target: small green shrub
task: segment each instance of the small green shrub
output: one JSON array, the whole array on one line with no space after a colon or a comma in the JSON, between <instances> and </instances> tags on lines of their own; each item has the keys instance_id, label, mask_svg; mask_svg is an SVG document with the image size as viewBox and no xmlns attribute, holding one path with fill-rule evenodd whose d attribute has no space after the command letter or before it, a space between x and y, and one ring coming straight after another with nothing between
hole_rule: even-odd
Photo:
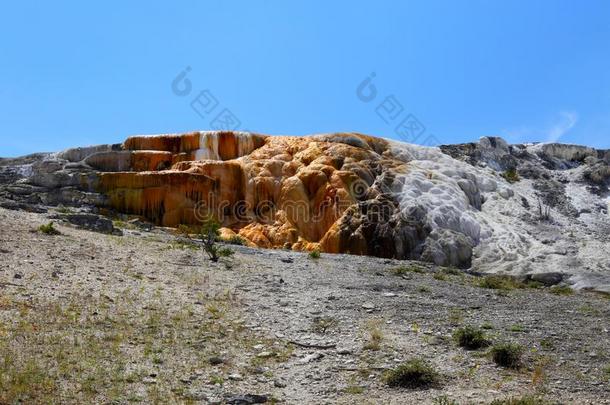
<instances>
[{"instance_id":1,"label":"small green shrub","mask_svg":"<svg viewBox=\"0 0 610 405\"><path fill-rule=\"evenodd\" d=\"M361 386L351 385L347 387L344 390L345 393L355 395L362 394L365 390L365 388Z\"/></svg>"},{"instance_id":2,"label":"small green shrub","mask_svg":"<svg viewBox=\"0 0 610 405\"><path fill-rule=\"evenodd\" d=\"M217 243L219 236L220 223L211 218L209 218L204 221L200 230L200 237L203 243L203 248L211 261L216 262L218 261L220 257L228 257L234 254L234 251L226 247L219 247Z\"/></svg>"},{"instance_id":3,"label":"small green shrub","mask_svg":"<svg viewBox=\"0 0 610 405\"><path fill-rule=\"evenodd\" d=\"M384 337L383 331L381 330L377 321L370 321L367 327L368 329L368 335L367 340L363 346L363 350L379 351L381 347L381 343Z\"/></svg>"},{"instance_id":4,"label":"small green shrub","mask_svg":"<svg viewBox=\"0 0 610 405\"><path fill-rule=\"evenodd\" d=\"M443 273L439 272L435 273L434 273L433 277L435 280L442 281L447 281L448 279L447 275Z\"/></svg>"},{"instance_id":5,"label":"small green shrub","mask_svg":"<svg viewBox=\"0 0 610 405\"><path fill-rule=\"evenodd\" d=\"M555 346L552 340L548 338L544 338L540 340L540 347L546 350L551 350L555 348Z\"/></svg>"},{"instance_id":6,"label":"small green shrub","mask_svg":"<svg viewBox=\"0 0 610 405\"><path fill-rule=\"evenodd\" d=\"M427 388L438 383L439 379L439 374L426 362L420 359L412 359L407 362L393 369L386 372L383 377L385 383L392 387L399 387L415 389L418 388Z\"/></svg>"},{"instance_id":7,"label":"small green shrub","mask_svg":"<svg viewBox=\"0 0 610 405\"><path fill-rule=\"evenodd\" d=\"M450 324L456 326L462 324L464 320L464 311L460 308L451 308L449 311L448 316L448 320Z\"/></svg>"},{"instance_id":8,"label":"small green shrub","mask_svg":"<svg viewBox=\"0 0 610 405\"><path fill-rule=\"evenodd\" d=\"M474 350L489 346L490 342L487 338L482 330L476 327L470 326L466 326L457 329L454 333L453 336L455 340L459 346L469 350Z\"/></svg>"},{"instance_id":9,"label":"small green shrub","mask_svg":"<svg viewBox=\"0 0 610 405\"><path fill-rule=\"evenodd\" d=\"M502 290L511 290L525 287L524 284L513 277L505 275L488 275L479 280L479 287L484 288Z\"/></svg>"},{"instance_id":10,"label":"small green shrub","mask_svg":"<svg viewBox=\"0 0 610 405\"><path fill-rule=\"evenodd\" d=\"M520 178L515 167L507 170L503 173L501 175L504 179L510 183L515 183L521 180L520 179Z\"/></svg>"},{"instance_id":11,"label":"small green shrub","mask_svg":"<svg viewBox=\"0 0 610 405\"><path fill-rule=\"evenodd\" d=\"M512 332L523 332L525 331L525 327L521 325L517 324L513 324L515 325L511 325L509 329Z\"/></svg>"},{"instance_id":12,"label":"small green shrub","mask_svg":"<svg viewBox=\"0 0 610 405\"><path fill-rule=\"evenodd\" d=\"M424 270L419 266L415 265L412 265L408 266L400 266L393 269L392 268L392 272L394 275L401 276L410 273L424 273Z\"/></svg>"},{"instance_id":13,"label":"small green shrub","mask_svg":"<svg viewBox=\"0 0 610 405\"><path fill-rule=\"evenodd\" d=\"M501 343L493 346L491 350L491 355L494 362L498 365L502 367L515 369L520 367L522 362L522 355L524 351L523 347L521 345L513 343Z\"/></svg>"},{"instance_id":14,"label":"small green shrub","mask_svg":"<svg viewBox=\"0 0 610 405\"><path fill-rule=\"evenodd\" d=\"M549 290L552 294L566 296L575 294L574 293L574 291L568 286L554 286L549 289Z\"/></svg>"},{"instance_id":15,"label":"small green shrub","mask_svg":"<svg viewBox=\"0 0 610 405\"><path fill-rule=\"evenodd\" d=\"M312 323L311 330L316 333L325 334L329 330L336 327L338 323L337 319L330 317L315 317Z\"/></svg>"},{"instance_id":16,"label":"small green shrub","mask_svg":"<svg viewBox=\"0 0 610 405\"><path fill-rule=\"evenodd\" d=\"M450 399L448 396L444 395L443 396L437 397L433 399L433 404L436 405L459 405L459 404L456 400Z\"/></svg>"},{"instance_id":17,"label":"small green shrub","mask_svg":"<svg viewBox=\"0 0 610 405\"><path fill-rule=\"evenodd\" d=\"M606 378L610 379L610 365L608 365L604 367L603 371L606 377Z\"/></svg>"},{"instance_id":18,"label":"small green shrub","mask_svg":"<svg viewBox=\"0 0 610 405\"><path fill-rule=\"evenodd\" d=\"M316 249L309 252L309 258L312 259L319 259L321 256L320 250Z\"/></svg>"},{"instance_id":19,"label":"small green shrub","mask_svg":"<svg viewBox=\"0 0 610 405\"><path fill-rule=\"evenodd\" d=\"M59 235L60 233L54 226L54 222L50 222L46 225L42 225L39 227L39 231L45 234L50 235Z\"/></svg>"},{"instance_id":20,"label":"small green shrub","mask_svg":"<svg viewBox=\"0 0 610 405\"><path fill-rule=\"evenodd\" d=\"M549 403L543 399L539 397L527 395L519 398L518 397L514 397L503 399L498 399L491 402L490 405L545 405Z\"/></svg>"},{"instance_id":21,"label":"small green shrub","mask_svg":"<svg viewBox=\"0 0 610 405\"><path fill-rule=\"evenodd\" d=\"M241 246L246 245L246 242L244 238L238 235L234 235L229 238L225 240L225 242L232 245L236 245Z\"/></svg>"},{"instance_id":22,"label":"small green shrub","mask_svg":"<svg viewBox=\"0 0 610 405\"><path fill-rule=\"evenodd\" d=\"M443 267L442 269L441 267L441 272L449 275L453 275L458 276L463 274L464 273L460 270L454 267Z\"/></svg>"}]
</instances>

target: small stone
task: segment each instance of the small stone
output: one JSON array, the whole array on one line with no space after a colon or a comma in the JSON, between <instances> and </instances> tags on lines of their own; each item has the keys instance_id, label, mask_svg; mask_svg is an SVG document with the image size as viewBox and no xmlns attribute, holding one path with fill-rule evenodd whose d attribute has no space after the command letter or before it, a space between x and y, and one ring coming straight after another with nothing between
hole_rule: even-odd
<instances>
[{"instance_id":1,"label":"small stone","mask_svg":"<svg viewBox=\"0 0 610 405\"><path fill-rule=\"evenodd\" d=\"M239 381L243 380L243 378L240 374L236 373L228 375L228 377L229 379L235 381Z\"/></svg>"},{"instance_id":2,"label":"small stone","mask_svg":"<svg viewBox=\"0 0 610 405\"><path fill-rule=\"evenodd\" d=\"M156 384L157 381L156 380L154 377L144 377L142 381L145 384Z\"/></svg>"},{"instance_id":3,"label":"small stone","mask_svg":"<svg viewBox=\"0 0 610 405\"><path fill-rule=\"evenodd\" d=\"M224 359L218 356L213 356L209 358L208 361L211 365L218 365L224 363Z\"/></svg>"},{"instance_id":4,"label":"small stone","mask_svg":"<svg viewBox=\"0 0 610 405\"><path fill-rule=\"evenodd\" d=\"M362 308L365 309L370 310L375 309L375 305L373 303L369 302L366 302L362 304Z\"/></svg>"},{"instance_id":5,"label":"small stone","mask_svg":"<svg viewBox=\"0 0 610 405\"><path fill-rule=\"evenodd\" d=\"M308 355L298 361L299 364L306 364L313 361L318 360L324 357L324 355L320 353L315 353Z\"/></svg>"},{"instance_id":6,"label":"small stone","mask_svg":"<svg viewBox=\"0 0 610 405\"><path fill-rule=\"evenodd\" d=\"M22 275L17 273L15 275L14 273L14 278L17 279L22 279Z\"/></svg>"},{"instance_id":7,"label":"small stone","mask_svg":"<svg viewBox=\"0 0 610 405\"><path fill-rule=\"evenodd\" d=\"M339 348L336 350L337 354L342 355L348 355L352 353L352 349L345 347L341 348Z\"/></svg>"},{"instance_id":8,"label":"small stone","mask_svg":"<svg viewBox=\"0 0 610 405\"><path fill-rule=\"evenodd\" d=\"M287 385L284 381L277 379L275 380L274 381L274 386L277 388L285 388Z\"/></svg>"},{"instance_id":9,"label":"small stone","mask_svg":"<svg viewBox=\"0 0 610 405\"><path fill-rule=\"evenodd\" d=\"M268 402L268 397L264 395L248 394L243 395L238 395L227 398L227 404L236 405L242 405L259 404Z\"/></svg>"},{"instance_id":10,"label":"small stone","mask_svg":"<svg viewBox=\"0 0 610 405\"><path fill-rule=\"evenodd\" d=\"M257 354L256 357L261 358L269 358L273 356L274 354L272 352L268 351L264 351Z\"/></svg>"},{"instance_id":11,"label":"small stone","mask_svg":"<svg viewBox=\"0 0 610 405\"><path fill-rule=\"evenodd\" d=\"M382 294L384 295L382 296L387 297L396 297L396 294L395 293L387 292Z\"/></svg>"}]
</instances>

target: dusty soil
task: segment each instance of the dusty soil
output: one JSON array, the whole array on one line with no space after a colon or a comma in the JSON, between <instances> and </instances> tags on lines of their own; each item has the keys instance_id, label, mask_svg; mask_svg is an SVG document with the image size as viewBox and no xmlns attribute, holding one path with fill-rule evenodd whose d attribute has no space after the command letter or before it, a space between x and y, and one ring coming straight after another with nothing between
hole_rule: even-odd
<instances>
[{"instance_id":1,"label":"dusty soil","mask_svg":"<svg viewBox=\"0 0 610 405\"><path fill-rule=\"evenodd\" d=\"M45 215L0 209L0 403L249 403L266 398L268 403L309 404L351 403L392 404L471 404L532 394L552 403L597 404L610 402L610 300L605 296L581 291L569 296L552 294L549 288L498 290L479 287L480 277L417 263L356 256L323 254L318 260L300 252L253 249L234 245L235 255L216 263L209 261L196 243L163 229L124 229L124 236L109 236L56 223L60 235L45 235L36 229L49 221ZM485 350L467 351L457 346L450 335L463 325L484 326L492 342L517 342L525 348L523 366L515 370L497 367ZM439 384L427 389L395 389L382 382L384 372L416 356L427 361L442 375Z\"/></svg>"}]
</instances>

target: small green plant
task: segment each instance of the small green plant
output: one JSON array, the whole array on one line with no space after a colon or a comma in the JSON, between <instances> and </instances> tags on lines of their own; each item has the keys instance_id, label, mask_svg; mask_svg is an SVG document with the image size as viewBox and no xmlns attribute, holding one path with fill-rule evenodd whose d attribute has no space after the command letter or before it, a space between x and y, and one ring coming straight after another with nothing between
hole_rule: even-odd
<instances>
[{"instance_id":1,"label":"small green plant","mask_svg":"<svg viewBox=\"0 0 610 405\"><path fill-rule=\"evenodd\" d=\"M464 320L464 311L460 308L451 308L449 311L448 320L450 324L456 326L462 324Z\"/></svg>"},{"instance_id":2,"label":"small green plant","mask_svg":"<svg viewBox=\"0 0 610 405\"><path fill-rule=\"evenodd\" d=\"M610 380L610 365L606 365L603 370L604 375L606 379L606 380Z\"/></svg>"},{"instance_id":3,"label":"small green plant","mask_svg":"<svg viewBox=\"0 0 610 405\"><path fill-rule=\"evenodd\" d=\"M442 269L441 267L441 272L445 273L445 274L458 276L463 274L464 273L460 270L454 267L443 267Z\"/></svg>"},{"instance_id":4,"label":"small green plant","mask_svg":"<svg viewBox=\"0 0 610 405\"><path fill-rule=\"evenodd\" d=\"M517 324L513 324L515 325L511 325L509 329L512 332L524 332L525 330L524 326Z\"/></svg>"},{"instance_id":5,"label":"small green plant","mask_svg":"<svg viewBox=\"0 0 610 405\"><path fill-rule=\"evenodd\" d=\"M435 280L442 281L447 281L448 279L447 275L441 272L436 272L438 273L434 273L433 277Z\"/></svg>"},{"instance_id":6,"label":"small green plant","mask_svg":"<svg viewBox=\"0 0 610 405\"><path fill-rule=\"evenodd\" d=\"M457 329L453 334L453 337L459 346L469 350L476 350L485 347L489 346L490 342L487 338L482 330L476 327L472 326L466 326Z\"/></svg>"},{"instance_id":7,"label":"small green plant","mask_svg":"<svg viewBox=\"0 0 610 405\"><path fill-rule=\"evenodd\" d=\"M488 275L479 280L479 287L484 288L502 290L511 290L525 287L524 284L513 277L505 275Z\"/></svg>"},{"instance_id":8,"label":"small green plant","mask_svg":"<svg viewBox=\"0 0 610 405\"><path fill-rule=\"evenodd\" d=\"M345 393L354 395L361 394L365 391L365 388L361 386L351 385L347 387L346 387L344 391Z\"/></svg>"},{"instance_id":9,"label":"small green plant","mask_svg":"<svg viewBox=\"0 0 610 405\"><path fill-rule=\"evenodd\" d=\"M427 293L431 291L432 290L428 287L424 285L418 287L417 291L423 293Z\"/></svg>"},{"instance_id":10,"label":"small green plant","mask_svg":"<svg viewBox=\"0 0 610 405\"><path fill-rule=\"evenodd\" d=\"M225 240L225 242L232 245L236 245L241 246L246 245L246 242L244 238L238 235L234 235Z\"/></svg>"},{"instance_id":11,"label":"small green plant","mask_svg":"<svg viewBox=\"0 0 610 405\"><path fill-rule=\"evenodd\" d=\"M440 396L433 399L433 404L436 405L459 405L459 404L456 400L450 399L448 396L444 395Z\"/></svg>"},{"instance_id":12,"label":"small green plant","mask_svg":"<svg viewBox=\"0 0 610 405\"><path fill-rule=\"evenodd\" d=\"M540 344L541 348L542 348L546 350L551 350L555 348L555 346L552 340L548 338L543 338L542 340L541 338Z\"/></svg>"},{"instance_id":13,"label":"small green plant","mask_svg":"<svg viewBox=\"0 0 610 405\"><path fill-rule=\"evenodd\" d=\"M315 249L308 253L310 254L308 255L310 259L319 259L321 256L320 250L319 249Z\"/></svg>"},{"instance_id":14,"label":"small green plant","mask_svg":"<svg viewBox=\"0 0 610 405\"><path fill-rule=\"evenodd\" d=\"M203 223L200 232L200 237L203 243L203 248L211 261L216 262L218 261L220 257L228 257L234 254L234 251L226 247L218 247L217 242L219 235L220 224L212 218L208 218Z\"/></svg>"},{"instance_id":15,"label":"small green plant","mask_svg":"<svg viewBox=\"0 0 610 405\"><path fill-rule=\"evenodd\" d=\"M211 375L209 380L210 384L215 385L223 385L224 383L224 379L222 376L216 375Z\"/></svg>"},{"instance_id":16,"label":"small green plant","mask_svg":"<svg viewBox=\"0 0 610 405\"><path fill-rule=\"evenodd\" d=\"M384 336L382 331L380 328L381 322L378 320L370 320L367 325L367 340L362 348L365 350L377 351L380 350L382 341Z\"/></svg>"},{"instance_id":17,"label":"small green plant","mask_svg":"<svg viewBox=\"0 0 610 405\"><path fill-rule=\"evenodd\" d=\"M512 397L504 399L498 399L491 402L490 405L545 405L549 403L542 398L535 396L531 396L527 395L522 397Z\"/></svg>"},{"instance_id":18,"label":"small green plant","mask_svg":"<svg viewBox=\"0 0 610 405\"><path fill-rule=\"evenodd\" d=\"M54 226L54 222L50 222L46 225L42 225L39 227L39 231L45 234L50 235L59 235L60 233Z\"/></svg>"},{"instance_id":19,"label":"small green plant","mask_svg":"<svg viewBox=\"0 0 610 405\"><path fill-rule=\"evenodd\" d=\"M549 206L544 203L539 199L538 202L538 220L541 221L549 221L552 219L551 214L551 210L550 206Z\"/></svg>"},{"instance_id":20,"label":"small green plant","mask_svg":"<svg viewBox=\"0 0 610 405\"><path fill-rule=\"evenodd\" d=\"M400 266L393 269L392 268L392 273L397 276L402 276L409 273L424 273L424 270L419 266L415 265L412 265L408 266Z\"/></svg>"},{"instance_id":21,"label":"small green plant","mask_svg":"<svg viewBox=\"0 0 610 405\"><path fill-rule=\"evenodd\" d=\"M549 290L552 294L566 296L573 295L574 291L568 286L554 286L549 289Z\"/></svg>"},{"instance_id":22,"label":"small green plant","mask_svg":"<svg viewBox=\"0 0 610 405\"><path fill-rule=\"evenodd\" d=\"M500 175L504 178L504 179L510 183L515 183L520 181L520 178L517 172L516 168L510 168Z\"/></svg>"},{"instance_id":23,"label":"small green plant","mask_svg":"<svg viewBox=\"0 0 610 405\"><path fill-rule=\"evenodd\" d=\"M412 359L387 372L383 376L385 383L391 387L398 387L414 389L419 388L428 388L438 383L439 379L439 374L428 363L421 359Z\"/></svg>"},{"instance_id":24,"label":"small green plant","mask_svg":"<svg viewBox=\"0 0 610 405\"><path fill-rule=\"evenodd\" d=\"M494 362L498 365L502 367L515 369L520 367L522 362L522 355L524 351L523 347L521 345L514 343L501 343L493 346L490 353Z\"/></svg>"},{"instance_id":25,"label":"small green plant","mask_svg":"<svg viewBox=\"0 0 610 405\"><path fill-rule=\"evenodd\" d=\"M325 334L328 330L333 328L337 326L338 322L335 318L329 317L315 317L312 323L311 330L316 333Z\"/></svg>"},{"instance_id":26,"label":"small green plant","mask_svg":"<svg viewBox=\"0 0 610 405\"><path fill-rule=\"evenodd\" d=\"M486 322L481 325L481 329L489 330L494 329L494 328L493 324L489 323L490 322Z\"/></svg>"}]
</instances>

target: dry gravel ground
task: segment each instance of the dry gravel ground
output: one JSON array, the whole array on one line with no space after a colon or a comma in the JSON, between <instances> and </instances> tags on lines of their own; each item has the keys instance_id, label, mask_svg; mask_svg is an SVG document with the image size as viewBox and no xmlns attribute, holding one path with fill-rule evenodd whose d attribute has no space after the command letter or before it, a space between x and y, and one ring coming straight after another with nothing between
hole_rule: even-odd
<instances>
[{"instance_id":1,"label":"dry gravel ground","mask_svg":"<svg viewBox=\"0 0 610 405\"><path fill-rule=\"evenodd\" d=\"M471 404L533 393L551 403L597 404L610 403L610 299L586 291L570 295L555 295L547 288L499 290L478 287L479 277L416 264L376 258L324 254L318 260L300 252L260 250L237 246L235 256L216 263L208 261L197 245L160 228L149 232L126 228L124 236L110 236L57 224L60 235L45 235L36 229L49 221L44 215L0 209L0 403L245 403L266 398L268 403L309 404L343 403L372 404ZM456 328L466 325L484 326L493 342L516 341L525 347L524 365L515 371L496 366L485 350L467 351L457 346L451 337ZM428 389L396 389L383 384L384 371L415 357L426 359L441 375L440 383Z\"/></svg>"}]
</instances>

